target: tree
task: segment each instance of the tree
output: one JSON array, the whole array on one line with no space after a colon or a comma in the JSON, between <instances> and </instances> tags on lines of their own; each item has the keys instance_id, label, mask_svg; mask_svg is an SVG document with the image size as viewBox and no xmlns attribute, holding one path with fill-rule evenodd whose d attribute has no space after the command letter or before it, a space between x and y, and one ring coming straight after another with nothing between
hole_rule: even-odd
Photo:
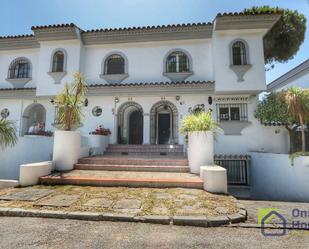
<instances>
[{"instance_id":1,"label":"tree","mask_svg":"<svg viewBox=\"0 0 309 249\"><path fill-rule=\"evenodd\" d=\"M309 121L309 90L304 90L292 88L278 93L270 93L259 103L255 112L255 117L263 123L278 123L285 126L289 133L290 139L290 151L291 153L295 152L295 142L296 138L295 133L296 128L301 124L299 116L300 114L302 117L303 123ZM302 137L302 149L304 152L304 144L305 140L304 133L303 131ZM294 103L296 97L291 93L298 91L297 95L299 99ZM302 126L303 130L304 132L304 126Z\"/></svg>"},{"instance_id":2,"label":"tree","mask_svg":"<svg viewBox=\"0 0 309 249\"><path fill-rule=\"evenodd\" d=\"M14 146L17 142L16 128L15 127L12 121L9 121L5 119L1 119L0 122L0 146L3 150L6 147L10 146Z\"/></svg>"},{"instance_id":3,"label":"tree","mask_svg":"<svg viewBox=\"0 0 309 249\"><path fill-rule=\"evenodd\" d=\"M251 14L269 13L271 12L278 13L282 13L281 17L278 21L272 28L264 37L264 52L265 64L270 64L271 68L273 68L276 61L281 63L286 62L294 57L298 51L305 38L306 26L306 18L303 14L299 14L297 10L284 9L277 7L262 6L260 7L253 7L249 9L244 9L244 13Z\"/></svg>"},{"instance_id":4,"label":"tree","mask_svg":"<svg viewBox=\"0 0 309 249\"><path fill-rule=\"evenodd\" d=\"M305 152L306 148L305 139L305 122L309 120L309 107L308 109L309 103L308 105L309 99L309 90L307 89L302 90L301 88L293 87L291 88L290 88L286 91L281 92L279 95L283 100L286 103L289 116L293 119L295 119L300 126L301 130L302 152Z\"/></svg>"},{"instance_id":5,"label":"tree","mask_svg":"<svg viewBox=\"0 0 309 249\"><path fill-rule=\"evenodd\" d=\"M81 122L83 116L82 109L85 103L85 95L87 88L85 82L84 76L79 73L74 73L74 84L66 84L64 91L55 97L55 99L51 102L56 106L57 110L57 114L56 118L57 124L61 129L65 130L70 131L76 128Z\"/></svg>"}]
</instances>

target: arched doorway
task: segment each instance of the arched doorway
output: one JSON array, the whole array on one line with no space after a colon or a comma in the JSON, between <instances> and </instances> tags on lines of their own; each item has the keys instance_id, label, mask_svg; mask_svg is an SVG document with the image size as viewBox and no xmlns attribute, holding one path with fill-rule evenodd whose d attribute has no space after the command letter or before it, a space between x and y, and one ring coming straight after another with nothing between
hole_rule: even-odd
<instances>
[{"instance_id":1,"label":"arched doorway","mask_svg":"<svg viewBox=\"0 0 309 249\"><path fill-rule=\"evenodd\" d=\"M46 110L43 105L37 103L33 103L25 108L22 118L22 125L21 134L22 136L29 132L33 133L37 130L45 130L46 114Z\"/></svg>"},{"instance_id":2,"label":"arched doorway","mask_svg":"<svg viewBox=\"0 0 309 249\"><path fill-rule=\"evenodd\" d=\"M161 101L153 105L150 112L150 140L151 144L178 144L178 112L176 106L172 103L168 101Z\"/></svg>"},{"instance_id":3,"label":"arched doorway","mask_svg":"<svg viewBox=\"0 0 309 249\"><path fill-rule=\"evenodd\" d=\"M141 106L137 103L135 102L126 102L119 107L117 116L118 126L118 143L123 144L142 144L143 142L143 110Z\"/></svg>"}]
</instances>

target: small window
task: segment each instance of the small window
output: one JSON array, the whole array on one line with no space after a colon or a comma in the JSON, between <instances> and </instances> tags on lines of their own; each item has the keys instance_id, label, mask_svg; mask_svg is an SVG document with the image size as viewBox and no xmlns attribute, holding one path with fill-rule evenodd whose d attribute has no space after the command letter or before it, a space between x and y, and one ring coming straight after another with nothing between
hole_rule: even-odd
<instances>
[{"instance_id":1,"label":"small window","mask_svg":"<svg viewBox=\"0 0 309 249\"><path fill-rule=\"evenodd\" d=\"M173 52L167 57L166 66L166 72L170 73L174 73L189 72L190 70L189 61L188 57L185 53L181 52Z\"/></svg>"},{"instance_id":2,"label":"small window","mask_svg":"<svg viewBox=\"0 0 309 249\"><path fill-rule=\"evenodd\" d=\"M54 53L53 57L52 72L64 72L64 53L62 51L58 51Z\"/></svg>"},{"instance_id":3,"label":"small window","mask_svg":"<svg viewBox=\"0 0 309 249\"><path fill-rule=\"evenodd\" d=\"M246 47L244 43L245 42L240 41L236 41L232 46L232 55L233 65L246 65L247 63Z\"/></svg>"},{"instance_id":4,"label":"small window","mask_svg":"<svg viewBox=\"0 0 309 249\"><path fill-rule=\"evenodd\" d=\"M236 103L234 104L219 104L217 105L217 109L218 121L248 121L248 117L247 104L245 103L238 104Z\"/></svg>"},{"instance_id":5,"label":"small window","mask_svg":"<svg viewBox=\"0 0 309 249\"><path fill-rule=\"evenodd\" d=\"M115 54L110 56L105 60L105 69L104 73L107 74L124 74L125 72L125 61L123 57L119 55Z\"/></svg>"},{"instance_id":6,"label":"small window","mask_svg":"<svg viewBox=\"0 0 309 249\"><path fill-rule=\"evenodd\" d=\"M20 59L13 61L14 62L10 65L9 72L9 79L17 79L30 78L30 64L28 60L26 59Z\"/></svg>"}]
</instances>

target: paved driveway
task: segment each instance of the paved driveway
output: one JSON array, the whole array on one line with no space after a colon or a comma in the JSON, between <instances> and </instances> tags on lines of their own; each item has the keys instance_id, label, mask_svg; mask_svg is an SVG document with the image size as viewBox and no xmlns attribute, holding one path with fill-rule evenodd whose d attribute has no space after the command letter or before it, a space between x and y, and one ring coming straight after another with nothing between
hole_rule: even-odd
<instances>
[{"instance_id":1,"label":"paved driveway","mask_svg":"<svg viewBox=\"0 0 309 249\"><path fill-rule=\"evenodd\" d=\"M14 249L39 248L62 248L69 249L101 248L116 249L121 248L130 249L161 248L159 249L176 248L183 248L187 249L194 248L214 248L219 249L224 248L243 249L258 248L278 248L282 249L289 248L297 249L308 248L309 242L309 231L293 232L289 231L287 236L276 238L262 237L260 229L252 228L234 228L228 227L212 228L189 227L133 223L107 222L93 222L70 220L44 219L42 218L24 218L0 217L0 248Z\"/></svg>"},{"instance_id":2,"label":"paved driveway","mask_svg":"<svg viewBox=\"0 0 309 249\"><path fill-rule=\"evenodd\" d=\"M238 201L244 205L247 210L248 214L248 219L246 223L248 223L257 224L258 218L258 210L262 208L277 208L279 213L282 214L287 221L288 224L290 224L294 221L299 221L308 224L308 229L309 227L309 203L290 202L268 201L243 200ZM293 209L294 210L294 218L293 215ZM295 215L298 215L297 218ZM302 212L298 212L298 211L298 210ZM308 247L309 249L309 244Z\"/></svg>"}]
</instances>

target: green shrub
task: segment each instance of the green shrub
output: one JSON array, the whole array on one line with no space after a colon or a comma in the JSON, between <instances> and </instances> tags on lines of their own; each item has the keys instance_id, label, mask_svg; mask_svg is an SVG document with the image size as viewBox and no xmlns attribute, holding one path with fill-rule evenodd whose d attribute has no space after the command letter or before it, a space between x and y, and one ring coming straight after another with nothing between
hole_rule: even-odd
<instances>
[{"instance_id":1,"label":"green shrub","mask_svg":"<svg viewBox=\"0 0 309 249\"><path fill-rule=\"evenodd\" d=\"M213 119L212 114L209 110L208 112L199 112L195 114L193 113L188 115L183 118L182 124L180 130L180 132L184 134L189 132L198 131L211 131L215 133L220 130L219 124Z\"/></svg>"}]
</instances>

